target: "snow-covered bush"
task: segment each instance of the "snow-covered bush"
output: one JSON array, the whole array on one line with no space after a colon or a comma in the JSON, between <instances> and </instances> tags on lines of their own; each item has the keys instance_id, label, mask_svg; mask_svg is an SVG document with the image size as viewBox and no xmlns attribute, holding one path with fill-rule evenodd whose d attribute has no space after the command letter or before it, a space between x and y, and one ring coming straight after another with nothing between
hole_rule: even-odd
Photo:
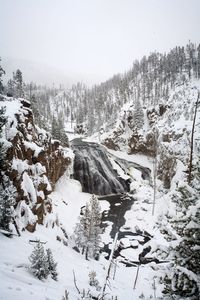
<instances>
[{"instance_id":1,"label":"snow-covered bush","mask_svg":"<svg viewBox=\"0 0 200 300\"><path fill-rule=\"evenodd\" d=\"M56 269L57 267L57 263L55 263L52 253L51 249L49 247L46 251L46 253L43 245L40 241L36 241L36 244L29 259L31 263L30 269L33 274L39 279L46 279L50 274L52 279L57 280L57 278L58 274Z\"/></svg>"},{"instance_id":2,"label":"snow-covered bush","mask_svg":"<svg viewBox=\"0 0 200 300\"><path fill-rule=\"evenodd\" d=\"M90 271L88 275L89 277L89 285L95 287L98 292L101 288L99 285L99 282L96 277L97 275L95 271L91 271L91 273Z\"/></svg>"},{"instance_id":3,"label":"snow-covered bush","mask_svg":"<svg viewBox=\"0 0 200 300\"><path fill-rule=\"evenodd\" d=\"M29 259L31 263L30 269L33 274L39 279L46 279L48 276L50 272L49 269L49 265L48 261L47 256L45 253L44 247L42 243L39 241L37 241L35 246Z\"/></svg>"}]
</instances>

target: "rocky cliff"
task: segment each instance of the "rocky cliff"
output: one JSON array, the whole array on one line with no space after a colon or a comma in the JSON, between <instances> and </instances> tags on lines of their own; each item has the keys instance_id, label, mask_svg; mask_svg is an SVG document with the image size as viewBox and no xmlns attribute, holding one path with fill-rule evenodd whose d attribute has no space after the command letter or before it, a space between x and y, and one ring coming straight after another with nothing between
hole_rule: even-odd
<instances>
[{"instance_id":1,"label":"rocky cliff","mask_svg":"<svg viewBox=\"0 0 200 300\"><path fill-rule=\"evenodd\" d=\"M35 126L32 112L29 101L22 99L16 99L3 97L0 102L0 106L5 108L5 115L7 119L6 123L3 129L1 140L2 147L3 163L1 173L1 182L6 175L10 179L16 189L15 214L15 220L19 230L27 229L32 232L35 230L36 224L43 224L44 216L52 210L51 202L48 196L52 191L57 180L63 175L66 170L70 171L70 167L73 157L72 151L68 148L63 148L58 140L52 140L50 135L45 131Z\"/></svg>"},{"instance_id":2,"label":"rocky cliff","mask_svg":"<svg viewBox=\"0 0 200 300\"><path fill-rule=\"evenodd\" d=\"M102 143L108 147L115 150L119 149L124 150L130 154L138 153L157 158L157 174L159 179L163 181L165 188L170 188L171 180L175 173L178 159L185 165L188 166L189 162L192 126L194 115L194 110L199 88L199 81L190 79L186 81L177 81L174 88L169 90L169 99L160 98L157 103L146 105L134 105L131 100L121 111L121 116L113 130L106 134L102 135ZM199 131L199 124L195 129L194 147L197 152L200 148L198 137Z\"/></svg>"}]
</instances>

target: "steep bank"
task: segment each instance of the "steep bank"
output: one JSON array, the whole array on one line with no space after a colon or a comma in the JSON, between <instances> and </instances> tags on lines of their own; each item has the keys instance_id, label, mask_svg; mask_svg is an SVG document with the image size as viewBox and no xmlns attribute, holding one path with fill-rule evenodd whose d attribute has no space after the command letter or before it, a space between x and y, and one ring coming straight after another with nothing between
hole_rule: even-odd
<instances>
[{"instance_id":1,"label":"steep bank","mask_svg":"<svg viewBox=\"0 0 200 300\"><path fill-rule=\"evenodd\" d=\"M46 131L35 126L32 111L30 107L30 103L24 99L16 99L5 97L1 97L0 106L5 108L4 116L8 119L2 129L2 135L1 139L2 149L1 153L4 159L2 165L1 176L2 184L7 176L16 189L15 216L15 220L19 230L27 229L32 232L34 231L37 223L42 224L44 219L44 215L51 212L52 206L48 196L52 191L56 182L71 165L73 155L70 149L61 147L60 142L56 140L52 140L50 135Z\"/></svg>"}]
</instances>

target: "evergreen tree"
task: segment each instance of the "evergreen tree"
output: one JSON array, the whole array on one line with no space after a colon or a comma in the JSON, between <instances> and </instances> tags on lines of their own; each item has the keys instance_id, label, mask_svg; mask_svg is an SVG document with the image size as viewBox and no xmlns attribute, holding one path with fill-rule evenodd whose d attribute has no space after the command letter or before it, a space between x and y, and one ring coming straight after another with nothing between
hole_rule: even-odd
<instances>
[{"instance_id":1,"label":"evergreen tree","mask_svg":"<svg viewBox=\"0 0 200 300\"><path fill-rule=\"evenodd\" d=\"M197 164L195 177L190 186L186 183L180 187L178 189L174 195L173 200L176 204L177 210L177 217L171 219L170 222L173 228L175 229L178 243L170 249L174 259L174 264L170 266L170 271L165 280L165 293L172 295L177 295L183 297L187 297L192 300L199 300L200 288L199 284L200 280L200 264L199 266L200 256L199 246L200 244L200 232L199 228L200 212L199 198L200 192L200 167L198 162Z\"/></svg>"},{"instance_id":2,"label":"evergreen tree","mask_svg":"<svg viewBox=\"0 0 200 300\"><path fill-rule=\"evenodd\" d=\"M22 73L18 68L16 72L17 73L13 73L13 77L15 89L15 97L24 97L23 81Z\"/></svg>"},{"instance_id":3,"label":"evergreen tree","mask_svg":"<svg viewBox=\"0 0 200 300\"><path fill-rule=\"evenodd\" d=\"M5 72L0 64L0 95L2 93L4 89L2 81L2 77L5 73ZM1 59L0 57L0 61L1 63Z\"/></svg>"},{"instance_id":4,"label":"evergreen tree","mask_svg":"<svg viewBox=\"0 0 200 300\"><path fill-rule=\"evenodd\" d=\"M3 128L7 121L7 117L5 115L6 108L5 107L1 107L0 110L0 139L2 138ZM4 159L4 153L3 142L0 141L0 170L2 170Z\"/></svg>"},{"instance_id":5,"label":"evergreen tree","mask_svg":"<svg viewBox=\"0 0 200 300\"><path fill-rule=\"evenodd\" d=\"M86 205L83 211L81 216L79 217L79 221L76 225L74 233L75 233L75 241L78 247L78 248L82 249L82 253L83 255L87 247L89 237L90 225L90 210L89 205L87 202Z\"/></svg>"},{"instance_id":6,"label":"evergreen tree","mask_svg":"<svg viewBox=\"0 0 200 300\"><path fill-rule=\"evenodd\" d=\"M59 139L62 142L63 146L68 147L69 147L69 141L67 136L65 132L63 118L60 117L58 123Z\"/></svg>"},{"instance_id":7,"label":"evergreen tree","mask_svg":"<svg viewBox=\"0 0 200 300\"><path fill-rule=\"evenodd\" d=\"M32 111L33 111L33 114L35 118L36 123L40 126L41 124L41 116L38 102L34 93L33 95L31 95L30 99Z\"/></svg>"},{"instance_id":8,"label":"evergreen tree","mask_svg":"<svg viewBox=\"0 0 200 300\"><path fill-rule=\"evenodd\" d=\"M138 128L136 129L141 129L143 127L144 121L144 114L141 104L139 100L137 100L135 104L135 108L133 114L133 119L134 125Z\"/></svg>"},{"instance_id":9,"label":"evergreen tree","mask_svg":"<svg viewBox=\"0 0 200 300\"><path fill-rule=\"evenodd\" d=\"M44 248L41 242L39 241L38 240L35 246L29 259L31 263L30 269L33 274L40 280L44 278L45 279L47 278L50 272L49 269L49 265L48 261L47 256L45 253Z\"/></svg>"},{"instance_id":10,"label":"evergreen tree","mask_svg":"<svg viewBox=\"0 0 200 300\"><path fill-rule=\"evenodd\" d=\"M12 96L12 98L15 94L15 84L13 79L9 79L7 83L7 87L6 88L7 92L7 96Z\"/></svg>"},{"instance_id":11,"label":"evergreen tree","mask_svg":"<svg viewBox=\"0 0 200 300\"><path fill-rule=\"evenodd\" d=\"M94 195L92 195L91 199L90 197L90 202L86 204L85 208L80 218L79 224L78 222L75 229L75 239L76 243L79 248L82 248L82 254L86 253L85 254L86 259L88 259L88 257L92 257L96 259L98 259L99 252L100 248L100 244L101 238L100 240L101 227L100 229L101 217L100 206L98 202L98 198Z\"/></svg>"},{"instance_id":12,"label":"evergreen tree","mask_svg":"<svg viewBox=\"0 0 200 300\"><path fill-rule=\"evenodd\" d=\"M0 228L5 230L10 231L10 225L13 215L13 206L15 202L15 194L16 190L11 182L8 177L4 175L3 171L4 161L4 157L5 155L3 142L0 142ZM7 117L5 115L5 107L1 107L0 112L0 138L2 137L3 129L7 121Z\"/></svg>"},{"instance_id":13,"label":"evergreen tree","mask_svg":"<svg viewBox=\"0 0 200 300\"><path fill-rule=\"evenodd\" d=\"M57 263L54 262L56 261L54 261L52 252L50 248L49 248L46 250L47 254L48 269L50 274L52 278L52 279L57 281L58 274L56 268L57 270Z\"/></svg>"},{"instance_id":14,"label":"evergreen tree","mask_svg":"<svg viewBox=\"0 0 200 300\"><path fill-rule=\"evenodd\" d=\"M63 119L60 117L58 121L57 121L55 117L53 117L52 124L52 128L51 133L52 131L52 137L60 141L63 145L64 146L69 147L69 141L64 129Z\"/></svg>"},{"instance_id":15,"label":"evergreen tree","mask_svg":"<svg viewBox=\"0 0 200 300\"><path fill-rule=\"evenodd\" d=\"M0 193L0 228L5 230L7 231L11 231L10 228L10 224L12 220L13 217L15 200L16 190L12 183L7 176L3 175L5 176L1 176Z\"/></svg>"},{"instance_id":16,"label":"evergreen tree","mask_svg":"<svg viewBox=\"0 0 200 300\"><path fill-rule=\"evenodd\" d=\"M53 117L52 124L52 129L51 130L52 136L54 139L58 139L59 140L60 135L59 130L59 126L57 121L55 117Z\"/></svg>"},{"instance_id":17,"label":"evergreen tree","mask_svg":"<svg viewBox=\"0 0 200 300\"><path fill-rule=\"evenodd\" d=\"M90 236L91 234L90 240L91 246L92 256L97 259L99 254L101 238L100 237L101 230L100 226L101 222L101 210L98 199L95 195L92 195L91 199L90 197L91 216L90 225L91 223L91 229Z\"/></svg>"}]
</instances>

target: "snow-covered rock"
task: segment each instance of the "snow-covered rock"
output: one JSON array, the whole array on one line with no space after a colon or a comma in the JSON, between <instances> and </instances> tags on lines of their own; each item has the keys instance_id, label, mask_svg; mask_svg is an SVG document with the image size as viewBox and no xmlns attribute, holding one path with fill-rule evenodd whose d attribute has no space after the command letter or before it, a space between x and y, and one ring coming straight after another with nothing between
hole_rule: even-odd
<instances>
[{"instance_id":1,"label":"snow-covered rock","mask_svg":"<svg viewBox=\"0 0 200 300\"><path fill-rule=\"evenodd\" d=\"M35 230L36 223L43 224L44 215L52 209L51 201L47 199L52 190L56 182L67 169L70 174L70 165L72 165L73 153L69 148L63 148L58 141L51 140L51 136L45 131L35 126L32 112L30 106L30 102L24 99L15 99L7 97L2 97L0 103L0 107L5 107L5 114L7 121L3 128L0 141L3 145L3 153L4 159L1 176L7 175L13 183L17 190L16 201L16 220L20 229L26 228L31 231Z\"/></svg>"}]
</instances>

